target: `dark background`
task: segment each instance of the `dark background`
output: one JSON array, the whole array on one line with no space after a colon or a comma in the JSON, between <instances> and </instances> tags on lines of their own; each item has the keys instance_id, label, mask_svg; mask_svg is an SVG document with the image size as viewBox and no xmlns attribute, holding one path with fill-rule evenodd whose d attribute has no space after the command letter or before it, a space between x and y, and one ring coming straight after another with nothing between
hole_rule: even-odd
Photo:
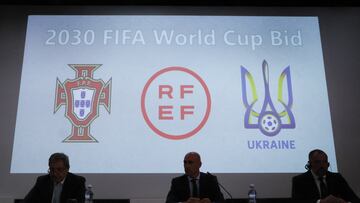
<instances>
[{"instance_id":1,"label":"dark background","mask_svg":"<svg viewBox=\"0 0 360 203\"><path fill-rule=\"evenodd\" d=\"M150 5L173 6L355 6L359 5L359 1L353 0L2 0L0 4L15 5Z\"/></svg>"},{"instance_id":2,"label":"dark background","mask_svg":"<svg viewBox=\"0 0 360 203\"><path fill-rule=\"evenodd\" d=\"M0 169L0 202L4 203L12 199L22 199L33 185L38 174L10 174L10 166L15 125L26 31L27 16L43 14L52 15L72 14L79 15L105 15L152 14L167 15L171 14L196 15L285 16L317 16L319 21L332 122L338 169L348 181L356 193L360 197L360 163L359 158L360 148L360 9L355 1L283 0L275 1L257 0L253 1L247 0L243 1L185 0L153 1L147 0L74 0L6 0L0 2ZM155 199L165 197L172 177L179 174L81 174L86 177L88 182L94 185L95 198L104 199ZM255 183L260 198L286 198L291 196L291 177L297 174L278 174L217 174L220 181L235 198L245 198L249 183ZM39 143L38 147L46 143Z\"/></svg>"}]
</instances>

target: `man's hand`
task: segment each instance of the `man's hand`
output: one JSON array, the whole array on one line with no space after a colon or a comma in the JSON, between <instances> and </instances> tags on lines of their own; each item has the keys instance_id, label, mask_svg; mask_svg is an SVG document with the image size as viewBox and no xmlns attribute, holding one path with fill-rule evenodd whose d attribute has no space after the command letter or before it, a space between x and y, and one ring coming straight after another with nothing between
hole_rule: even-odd
<instances>
[{"instance_id":1,"label":"man's hand","mask_svg":"<svg viewBox=\"0 0 360 203\"><path fill-rule=\"evenodd\" d=\"M197 198L191 197L185 202L188 203L200 203L200 198Z\"/></svg>"},{"instance_id":2,"label":"man's hand","mask_svg":"<svg viewBox=\"0 0 360 203\"><path fill-rule=\"evenodd\" d=\"M338 198L332 195L327 196L325 199L320 200L320 203L346 203L346 201L340 198Z\"/></svg>"},{"instance_id":3,"label":"man's hand","mask_svg":"<svg viewBox=\"0 0 360 203\"><path fill-rule=\"evenodd\" d=\"M200 203L211 203L211 200L208 198L204 198L200 200Z\"/></svg>"},{"instance_id":4,"label":"man's hand","mask_svg":"<svg viewBox=\"0 0 360 203\"><path fill-rule=\"evenodd\" d=\"M203 198L203 199L191 197L184 203L211 203L211 200L208 198Z\"/></svg>"}]
</instances>

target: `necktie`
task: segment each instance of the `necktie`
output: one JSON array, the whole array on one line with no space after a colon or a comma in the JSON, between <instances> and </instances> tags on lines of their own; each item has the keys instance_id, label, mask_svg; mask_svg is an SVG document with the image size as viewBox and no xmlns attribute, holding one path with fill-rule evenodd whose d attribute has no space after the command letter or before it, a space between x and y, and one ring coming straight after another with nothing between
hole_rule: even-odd
<instances>
[{"instance_id":1,"label":"necktie","mask_svg":"<svg viewBox=\"0 0 360 203\"><path fill-rule=\"evenodd\" d=\"M319 177L318 179L320 183L320 193L321 193L320 197L323 198L327 197L328 196L328 192L327 187L324 182L323 177Z\"/></svg>"},{"instance_id":2,"label":"necktie","mask_svg":"<svg viewBox=\"0 0 360 203\"><path fill-rule=\"evenodd\" d=\"M197 185L196 180L194 177L192 180L191 178L192 188L192 197L199 197L198 193L198 189Z\"/></svg>"}]
</instances>

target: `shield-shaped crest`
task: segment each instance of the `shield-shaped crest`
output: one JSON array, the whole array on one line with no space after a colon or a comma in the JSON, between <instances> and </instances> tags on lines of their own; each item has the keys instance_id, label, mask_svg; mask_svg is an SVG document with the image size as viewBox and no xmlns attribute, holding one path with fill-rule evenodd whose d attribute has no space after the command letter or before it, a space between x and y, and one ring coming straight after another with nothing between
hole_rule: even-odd
<instances>
[{"instance_id":1,"label":"shield-shaped crest","mask_svg":"<svg viewBox=\"0 0 360 203\"><path fill-rule=\"evenodd\" d=\"M96 119L99 115L99 105L103 105L110 114L110 100L111 78L106 84L100 79L93 79L93 72L102 65L96 64L68 64L76 73L76 78L72 80L68 79L62 84L57 78L56 87L56 92L54 114L62 105L66 106L65 116L69 119L72 124L71 134L62 142L98 142L90 133L90 125L94 119Z\"/></svg>"},{"instance_id":2,"label":"shield-shaped crest","mask_svg":"<svg viewBox=\"0 0 360 203\"><path fill-rule=\"evenodd\" d=\"M96 92L92 89L86 88L81 88L77 89L73 89L72 91L73 105L73 112L75 115L79 120L83 120L88 116L92 109L91 109L94 97L94 92Z\"/></svg>"},{"instance_id":3,"label":"shield-shaped crest","mask_svg":"<svg viewBox=\"0 0 360 203\"><path fill-rule=\"evenodd\" d=\"M98 115L99 102L100 98L100 94L104 86L103 81L96 80L89 78L84 79L80 78L79 79L67 81L64 84L67 97L67 106L66 115L75 126L80 127L85 127L89 125Z\"/></svg>"}]
</instances>

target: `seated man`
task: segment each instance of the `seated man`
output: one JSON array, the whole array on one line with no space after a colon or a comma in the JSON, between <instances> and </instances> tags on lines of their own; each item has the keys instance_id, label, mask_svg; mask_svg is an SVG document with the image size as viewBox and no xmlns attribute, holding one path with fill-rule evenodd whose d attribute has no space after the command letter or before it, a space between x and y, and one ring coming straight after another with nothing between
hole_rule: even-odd
<instances>
[{"instance_id":1,"label":"seated man","mask_svg":"<svg viewBox=\"0 0 360 203\"><path fill-rule=\"evenodd\" d=\"M308 200L308 202L319 203L327 203L336 202L340 203L351 202L357 202L358 198L341 174L337 173L333 173L328 171L329 164L327 155L324 151L317 149L310 151L308 159L308 163L305 167L309 170L302 174L293 177L292 182L292 198L296 200Z\"/></svg>"},{"instance_id":2,"label":"seated man","mask_svg":"<svg viewBox=\"0 0 360 203\"><path fill-rule=\"evenodd\" d=\"M50 156L48 164L49 164L49 174L38 177L36 183L30 191L25 198L25 203L60 203L75 202L82 203L84 202L85 186L85 178L71 173L69 171L70 166L68 156L62 153L55 153Z\"/></svg>"},{"instance_id":3,"label":"seated man","mask_svg":"<svg viewBox=\"0 0 360 203\"><path fill-rule=\"evenodd\" d=\"M219 202L223 202L224 200L223 194L221 192L217 180L216 176L211 175L200 172L201 163L201 159L199 154L195 152L190 152L185 155L184 162L184 166L185 174L181 176L174 178L171 183L171 187L169 192L167 196L166 203L184 202L191 203L202 203Z\"/></svg>"}]
</instances>

